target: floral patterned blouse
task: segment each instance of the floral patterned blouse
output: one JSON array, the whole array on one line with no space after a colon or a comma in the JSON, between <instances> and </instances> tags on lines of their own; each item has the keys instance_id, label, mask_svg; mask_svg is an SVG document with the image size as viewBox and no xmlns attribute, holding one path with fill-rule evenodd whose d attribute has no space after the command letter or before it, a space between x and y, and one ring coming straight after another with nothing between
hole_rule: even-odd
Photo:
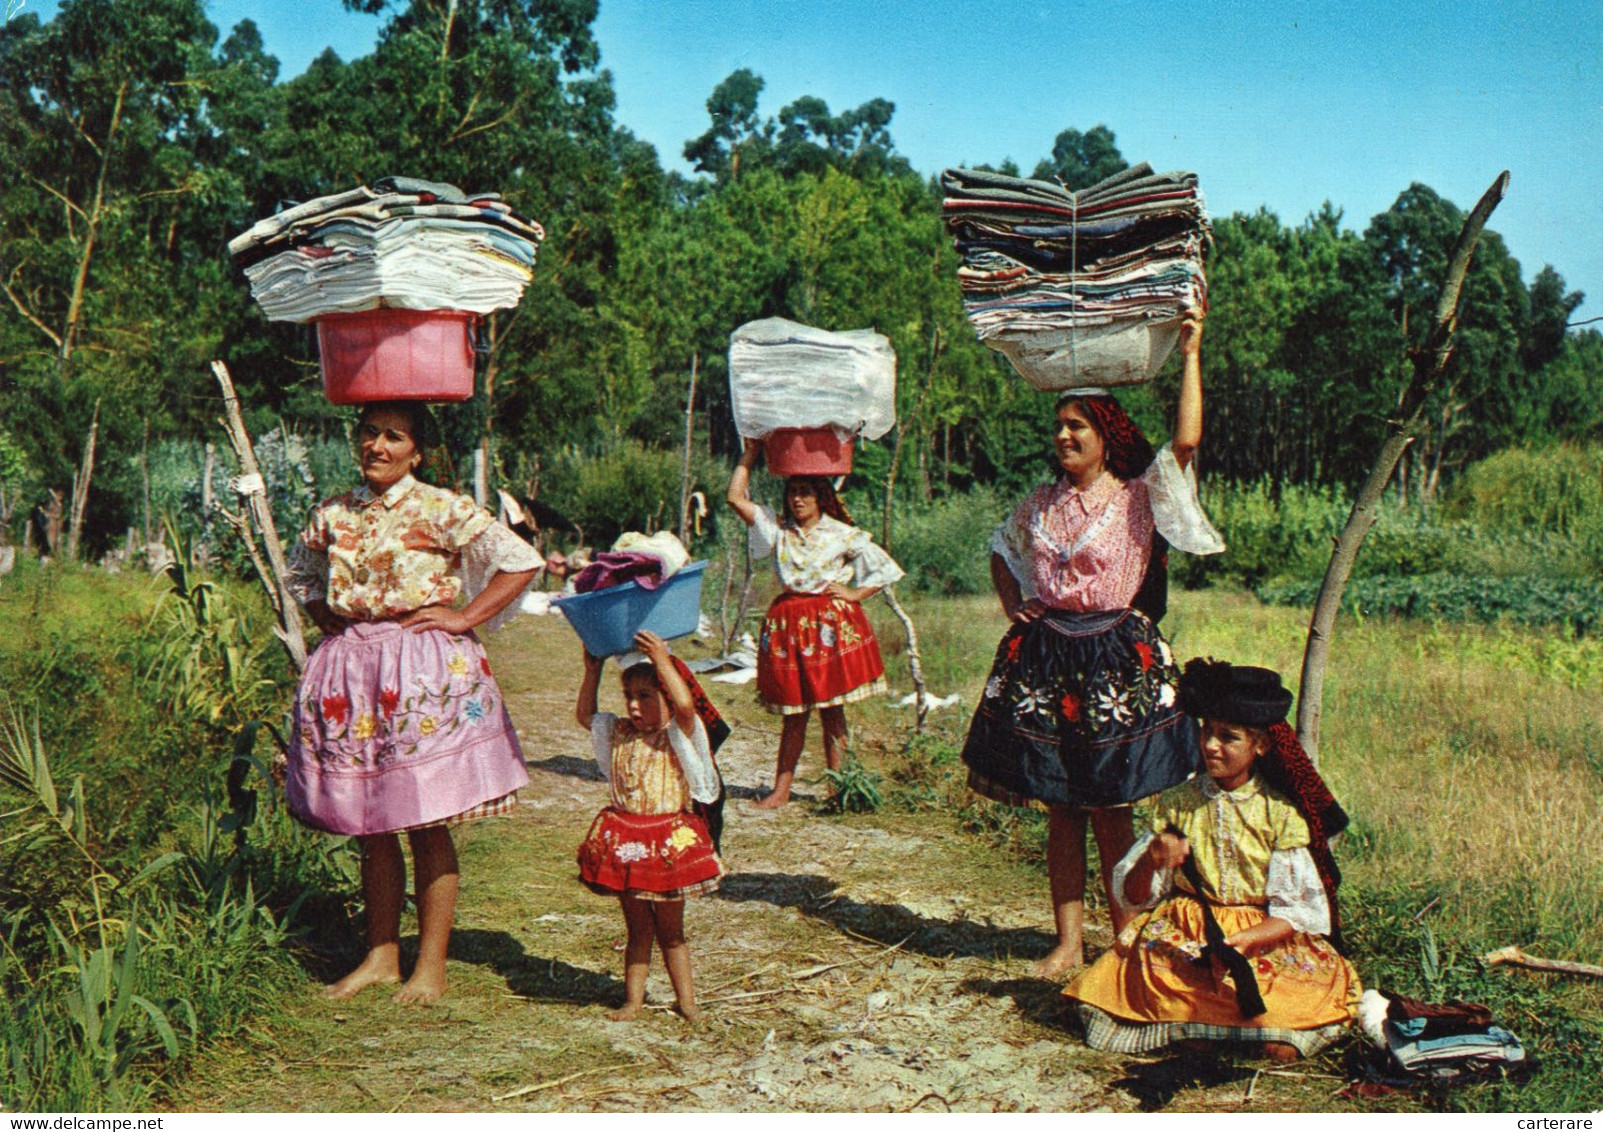
<instances>
[{"instance_id":1,"label":"floral patterned blouse","mask_svg":"<svg viewBox=\"0 0 1603 1132\"><path fill-rule=\"evenodd\" d=\"M452 604L464 590L463 573L480 580L468 588L476 591L496 572L520 572L539 568L542 559L530 546L463 495L422 483L408 474L379 496L366 485L317 505L289 558L289 590L303 604L321 598L339 616L366 621L396 618L432 604Z\"/></svg>"},{"instance_id":2,"label":"floral patterned blouse","mask_svg":"<svg viewBox=\"0 0 1603 1132\"><path fill-rule=\"evenodd\" d=\"M592 748L600 768L610 781L612 806L630 813L648 815L671 813L689 809L692 800L710 803L716 802L721 789L712 758L705 728L698 717L688 736L674 721L658 732L647 734L638 733L630 721L610 713L596 713L591 724Z\"/></svg>"},{"instance_id":3,"label":"floral patterned blouse","mask_svg":"<svg viewBox=\"0 0 1603 1132\"><path fill-rule=\"evenodd\" d=\"M1330 931L1329 903L1309 849L1310 835L1306 821L1294 804L1255 775L1235 790L1227 791L1204 775L1163 792L1154 804L1150 832L1142 836L1115 868L1113 879L1114 897L1124 904L1124 881L1156 835L1173 823L1186 836L1208 899L1218 904L1267 906L1267 914L1285 919L1298 931L1322 936ZM1150 897L1139 906L1150 907L1174 888L1176 870L1159 870L1154 875Z\"/></svg>"},{"instance_id":4,"label":"floral patterned blouse","mask_svg":"<svg viewBox=\"0 0 1603 1132\"><path fill-rule=\"evenodd\" d=\"M809 532L780 524L773 509L759 504L749 535L750 553L761 558L773 553L776 573L787 590L807 594L821 594L832 582L859 588L888 586L901 579L905 574L896 562L874 543L868 532L824 514Z\"/></svg>"},{"instance_id":5,"label":"floral patterned blouse","mask_svg":"<svg viewBox=\"0 0 1603 1132\"><path fill-rule=\"evenodd\" d=\"M1182 471L1167 444L1140 477L1124 482L1108 472L1082 491L1066 477L1035 489L994 533L990 549L1002 558L1020 585L1023 598L1037 598L1052 608L1075 612L1111 611L1126 608L1138 592L1150 559L1154 530L1162 533L1175 548L1198 555L1222 552L1225 544L1202 512L1190 467Z\"/></svg>"}]
</instances>

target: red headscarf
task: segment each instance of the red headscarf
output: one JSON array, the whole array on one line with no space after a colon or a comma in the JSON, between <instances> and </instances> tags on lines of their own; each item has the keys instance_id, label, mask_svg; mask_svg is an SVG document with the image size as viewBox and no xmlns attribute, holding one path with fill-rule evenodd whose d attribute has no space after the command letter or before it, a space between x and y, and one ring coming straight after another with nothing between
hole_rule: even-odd
<instances>
[{"instance_id":1,"label":"red headscarf","mask_svg":"<svg viewBox=\"0 0 1603 1132\"><path fill-rule=\"evenodd\" d=\"M1109 471L1120 480L1128 481L1136 478L1147 470L1155 456L1154 448L1115 398L1107 394L1070 394L1059 399L1058 409L1072 403L1080 406L1096 429L1104 444L1104 462Z\"/></svg>"}]
</instances>

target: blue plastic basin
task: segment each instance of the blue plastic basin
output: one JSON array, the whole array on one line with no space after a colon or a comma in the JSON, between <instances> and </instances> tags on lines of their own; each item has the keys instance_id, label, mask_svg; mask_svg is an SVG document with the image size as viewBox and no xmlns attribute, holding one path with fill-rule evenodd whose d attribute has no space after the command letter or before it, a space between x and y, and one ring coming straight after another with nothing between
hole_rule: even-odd
<instances>
[{"instance_id":1,"label":"blue plastic basin","mask_svg":"<svg viewBox=\"0 0 1603 1132\"><path fill-rule=\"evenodd\" d=\"M553 599L592 655L609 656L631 651L635 634L646 629L667 640L693 633L699 623L703 571L706 561L689 563L655 589L647 589L632 581L587 593L566 595Z\"/></svg>"}]
</instances>

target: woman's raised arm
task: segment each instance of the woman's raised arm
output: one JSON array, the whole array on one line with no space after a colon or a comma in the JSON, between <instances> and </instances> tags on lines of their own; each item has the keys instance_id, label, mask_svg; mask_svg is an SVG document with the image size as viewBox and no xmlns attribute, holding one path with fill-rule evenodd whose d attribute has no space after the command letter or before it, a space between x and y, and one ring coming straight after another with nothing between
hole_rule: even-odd
<instances>
[{"instance_id":1,"label":"woman's raised arm","mask_svg":"<svg viewBox=\"0 0 1603 1132\"><path fill-rule=\"evenodd\" d=\"M726 497L727 501L745 523L750 526L757 520L757 505L751 500L749 488L750 474L761 448L759 441L746 439L740 460L731 478Z\"/></svg>"},{"instance_id":2,"label":"woman's raised arm","mask_svg":"<svg viewBox=\"0 0 1603 1132\"><path fill-rule=\"evenodd\" d=\"M1201 442L1203 417L1200 360L1200 343L1205 315L1199 310L1186 311L1180 331L1180 346L1184 360L1177 417L1170 448L1181 470L1187 468Z\"/></svg>"}]
</instances>

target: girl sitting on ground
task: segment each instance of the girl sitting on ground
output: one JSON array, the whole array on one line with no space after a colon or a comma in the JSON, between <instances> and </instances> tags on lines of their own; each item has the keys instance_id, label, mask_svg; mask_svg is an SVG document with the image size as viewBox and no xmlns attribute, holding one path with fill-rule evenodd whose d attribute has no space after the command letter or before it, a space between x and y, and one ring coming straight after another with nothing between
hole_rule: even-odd
<instances>
[{"instance_id":1,"label":"girl sitting on ground","mask_svg":"<svg viewBox=\"0 0 1603 1132\"><path fill-rule=\"evenodd\" d=\"M721 786L709 747L708 735L690 689L660 636L643 630L633 642L648 659L625 669L621 676L627 717L597 712L597 694L603 660L587 653L576 708L577 723L590 732L595 756L611 787L611 803L597 816L577 853L581 880L595 892L619 897L626 927L624 1005L608 1016L615 1021L631 1021L643 1008L653 942L659 946L675 993L678 1012L689 1021L699 1017L683 926L684 898L716 890L724 871L705 822L693 809L695 803L717 803Z\"/></svg>"},{"instance_id":2,"label":"girl sitting on ground","mask_svg":"<svg viewBox=\"0 0 1603 1132\"><path fill-rule=\"evenodd\" d=\"M1272 670L1196 660L1186 666L1181 689L1184 709L1201 720L1201 747L1207 775L1174 787L1156 799L1149 829L1114 869L1114 894L1132 918L1109 951L1063 992L1077 1002L1090 1046L1119 1053L1141 1053L1175 1042L1221 1041L1256 1044L1279 1061L1310 1055L1333 1041L1352 1018L1361 989L1357 974L1341 952L1336 897L1339 875L1327 843L1347 821L1285 720L1292 697Z\"/></svg>"},{"instance_id":3,"label":"girl sitting on ground","mask_svg":"<svg viewBox=\"0 0 1603 1132\"><path fill-rule=\"evenodd\" d=\"M771 554L783 592L771 603L764 620L758 652L757 690L760 703L783 720L773 791L755 806L773 810L788 802L812 710L819 709L826 764L831 771L842 768L847 734L844 705L885 691L884 666L874 633L860 603L903 577L903 570L862 530L856 527L827 477L795 476L786 479L784 521L771 509L753 502L749 493L750 473L760 450L759 442L748 440L728 488L727 500L750 529L751 554L761 557Z\"/></svg>"}]
</instances>

